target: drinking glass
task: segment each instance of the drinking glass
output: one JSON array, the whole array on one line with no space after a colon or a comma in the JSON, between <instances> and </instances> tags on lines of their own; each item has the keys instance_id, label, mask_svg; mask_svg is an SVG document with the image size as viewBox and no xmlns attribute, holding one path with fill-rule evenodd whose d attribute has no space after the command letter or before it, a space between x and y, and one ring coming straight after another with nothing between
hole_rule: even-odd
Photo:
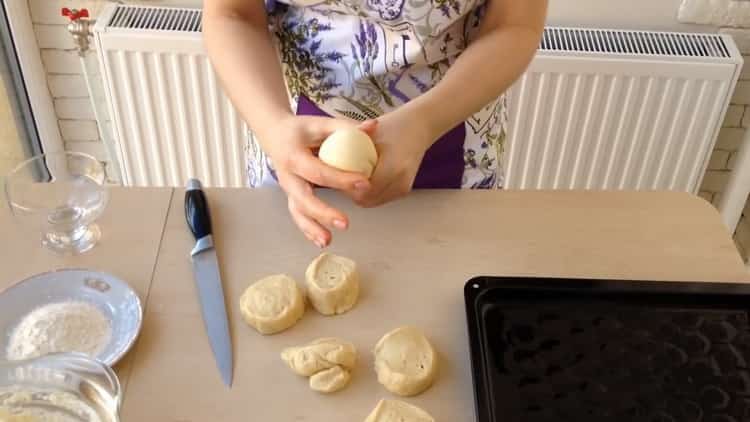
<instances>
[{"instance_id":1,"label":"drinking glass","mask_svg":"<svg viewBox=\"0 0 750 422\"><path fill-rule=\"evenodd\" d=\"M90 250L101 237L101 231L94 222L100 217L108 201L108 192L104 185L106 179L104 167L100 162L90 155L74 152L61 152L38 155L18 165L5 179L5 193L11 211L20 223L41 232L43 245L55 252L62 254L79 254Z\"/></svg>"}]
</instances>

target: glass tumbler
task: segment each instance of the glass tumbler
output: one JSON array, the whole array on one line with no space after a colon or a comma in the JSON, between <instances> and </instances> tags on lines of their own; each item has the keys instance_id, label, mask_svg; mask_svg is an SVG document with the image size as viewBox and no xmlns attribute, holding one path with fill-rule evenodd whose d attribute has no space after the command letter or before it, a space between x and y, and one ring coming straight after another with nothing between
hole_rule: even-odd
<instances>
[{"instance_id":1,"label":"glass tumbler","mask_svg":"<svg viewBox=\"0 0 750 422\"><path fill-rule=\"evenodd\" d=\"M43 245L55 252L62 254L79 254L90 250L102 236L98 226L94 223L102 214L108 201L108 191L105 186L106 177L103 165L93 157L86 154L74 152L60 152L38 155L21 163L6 177L5 184L6 197L11 211L20 223L41 232Z\"/></svg>"}]
</instances>

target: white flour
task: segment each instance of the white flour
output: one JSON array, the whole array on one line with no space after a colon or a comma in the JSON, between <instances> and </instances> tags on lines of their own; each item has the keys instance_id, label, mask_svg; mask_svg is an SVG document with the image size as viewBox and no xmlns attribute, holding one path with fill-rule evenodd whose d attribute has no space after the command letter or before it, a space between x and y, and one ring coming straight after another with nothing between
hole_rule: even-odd
<instances>
[{"instance_id":1,"label":"white flour","mask_svg":"<svg viewBox=\"0 0 750 422\"><path fill-rule=\"evenodd\" d=\"M27 359L58 352L78 352L86 354L92 357L96 357L110 341L112 334L109 322L102 312L95 306L88 303L71 301L46 305L35 309L25 317L12 332L7 352L7 360Z\"/></svg>"}]
</instances>

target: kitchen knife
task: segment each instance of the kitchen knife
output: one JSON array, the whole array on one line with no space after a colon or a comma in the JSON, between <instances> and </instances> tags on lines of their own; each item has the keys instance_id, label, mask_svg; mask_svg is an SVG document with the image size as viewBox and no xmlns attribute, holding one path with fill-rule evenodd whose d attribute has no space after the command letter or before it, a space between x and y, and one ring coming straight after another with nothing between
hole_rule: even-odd
<instances>
[{"instance_id":1,"label":"kitchen knife","mask_svg":"<svg viewBox=\"0 0 750 422\"><path fill-rule=\"evenodd\" d=\"M211 347L223 381L228 386L232 386L233 368L232 348L225 301L216 252L213 242L212 233L212 227L208 204L200 182L194 178L188 181L185 197L185 212L187 223L196 240L195 246L191 252L195 281L202 310L202 314Z\"/></svg>"}]
</instances>

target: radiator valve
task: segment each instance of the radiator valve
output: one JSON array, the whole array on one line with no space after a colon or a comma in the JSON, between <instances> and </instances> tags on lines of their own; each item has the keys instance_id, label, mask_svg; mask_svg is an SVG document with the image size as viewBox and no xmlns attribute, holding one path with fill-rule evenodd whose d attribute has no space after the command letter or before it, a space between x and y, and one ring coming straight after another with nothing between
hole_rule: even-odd
<instances>
[{"instance_id":1,"label":"radiator valve","mask_svg":"<svg viewBox=\"0 0 750 422\"><path fill-rule=\"evenodd\" d=\"M92 29L96 21L89 19L89 13L87 9L75 9L63 8L61 12L63 17L68 17L70 22L67 28L73 37L79 55L82 57L88 52L90 45L90 41L89 39L92 35Z\"/></svg>"}]
</instances>

